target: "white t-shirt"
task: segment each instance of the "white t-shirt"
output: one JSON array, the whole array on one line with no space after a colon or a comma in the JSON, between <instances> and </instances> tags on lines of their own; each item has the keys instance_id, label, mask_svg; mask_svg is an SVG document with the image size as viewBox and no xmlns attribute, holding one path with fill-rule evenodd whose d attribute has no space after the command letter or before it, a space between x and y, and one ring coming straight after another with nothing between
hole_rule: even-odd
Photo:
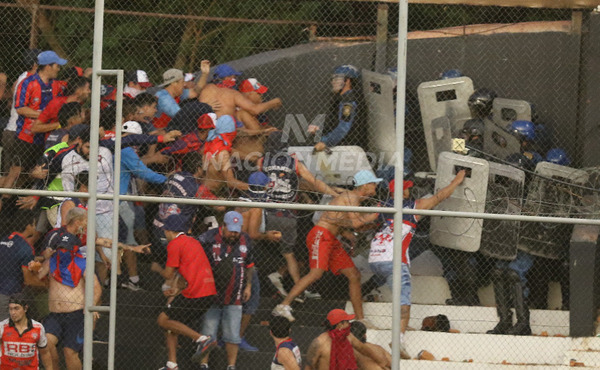
<instances>
[{"instance_id":1,"label":"white t-shirt","mask_svg":"<svg viewBox=\"0 0 600 370\"><path fill-rule=\"evenodd\" d=\"M7 131L17 131L17 121L19 116L17 112L15 107L16 99L17 88L21 83L28 75L28 71L24 72L18 77L13 94L13 98L11 108L11 112L9 120L4 130Z\"/></svg>"}]
</instances>

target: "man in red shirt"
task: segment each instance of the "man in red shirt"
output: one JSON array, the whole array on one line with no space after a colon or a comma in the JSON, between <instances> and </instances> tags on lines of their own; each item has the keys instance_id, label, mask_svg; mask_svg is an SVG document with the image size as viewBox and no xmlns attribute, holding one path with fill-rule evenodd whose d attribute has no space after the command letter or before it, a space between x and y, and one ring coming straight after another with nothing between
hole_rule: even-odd
<instances>
[{"instance_id":1,"label":"man in red shirt","mask_svg":"<svg viewBox=\"0 0 600 370\"><path fill-rule=\"evenodd\" d=\"M176 283L172 288L167 288L164 292L166 296L174 296L163 312L158 317L158 325L167 331L166 345L168 352L168 361L164 369L177 369L176 351L178 335L183 335L192 339L197 345L197 351L192 357L192 361L199 362L213 349L216 343L215 339L208 335L201 334L190 328L186 323L191 323L201 318L215 301L216 291L212 268L200 242L189 236L185 235L185 224L179 215L172 215L165 219L163 229L168 242L166 267L158 272L167 280L180 280L185 281L183 290L178 295Z\"/></svg>"},{"instance_id":2,"label":"man in red shirt","mask_svg":"<svg viewBox=\"0 0 600 370\"><path fill-rule=\"evenodd\" d=\"M59 112L63 105L67 103L76 102L83 104L89 99L91 93L90 82L87 78L78 76L72 78L69 82L65 91L65 96L59 96L52 99L38 117L33 123L31 129L32 133L36 134L41 133L46 133L61 128L58 118Z\"/></svg>"},{"instance_id":3,"label":"man in red shirt","mask_svg":"<svg viewBox=\"0 0 600 370\"><path fill-rule=\"evenodd\" d=\"M42 324L29 318L27 314L29 307L21 294L17 294L10 298L8 308L9 308L10 318L0 322L0 346L1 350L0 365L0 370L9 370L13 369L30 370L39 370L38 349L43 365L46 370L52 370L53 366L50 352L47 348L47 340L45 331Z\"/></svg>"},{"instance_id":4,"label":"man in red shirt","mask_svg":"<svg viewBox=\"0 0 600 370\"><path fill-rule=\"evenodd\" d=\"M31 130L34 120L39 117L50 101L62 92L61 86L56 79L62 65L66 64L67 60L61 58L53 51L44 51L38 55L38 68L37 73L25 78L17 88L15 106L16 111L19 115L17 122L16 141L13 147L14 151L12 156L11 173L16 175L17 177L7 179L4 184L5 187L12 187L18 176L23 169L28 170L35 166L36 162L43 153L43 145L44 139L43 135L36 134Z\"/></svg>"}]
</instances>

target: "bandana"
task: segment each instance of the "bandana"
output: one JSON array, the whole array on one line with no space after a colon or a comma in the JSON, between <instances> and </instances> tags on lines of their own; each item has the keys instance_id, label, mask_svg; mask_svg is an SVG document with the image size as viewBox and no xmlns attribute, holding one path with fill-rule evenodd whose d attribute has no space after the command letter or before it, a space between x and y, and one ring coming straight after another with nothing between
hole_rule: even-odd
<instances>
[{"instance_id":1,"label":"bandana","mask_svg":"<svg viewBox=\"0 0 600 370\"><path fill-rule=\"evenodd\" d=\"M335 329L328 332L329 335L332 341L330 359L330 370L353 370L358 369L352 346L347 338L350 333L350 327L343 329Z\"/></svg>"}]
</instances>

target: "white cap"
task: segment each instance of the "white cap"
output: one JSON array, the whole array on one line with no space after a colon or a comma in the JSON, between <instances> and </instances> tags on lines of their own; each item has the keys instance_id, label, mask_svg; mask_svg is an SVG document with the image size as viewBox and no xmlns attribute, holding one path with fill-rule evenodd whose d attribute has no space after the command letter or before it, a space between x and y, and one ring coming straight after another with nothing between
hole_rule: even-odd
<instances>
[{"instance_id":1,"label":"white cap","mask_svg":"<svg viewBox=\"0 0 600 370\"><path fill-rule=\"evenodd\" d=\"M141 125L138 122L134 121L128 121L123 124L122 129L122 133L138 134L142 134L143 133Z\"/></svg>"},{"instance_id":2,"label":"white cap","mask_svg":"<svg viewBox=\"0 0 600 370\"><path fill-rule=\"evenodd\" d=\"M184 81L186 82L190 82L194 80L194 74L190 73L185 73L184 77Z\"/></svg>"}]
</instances>

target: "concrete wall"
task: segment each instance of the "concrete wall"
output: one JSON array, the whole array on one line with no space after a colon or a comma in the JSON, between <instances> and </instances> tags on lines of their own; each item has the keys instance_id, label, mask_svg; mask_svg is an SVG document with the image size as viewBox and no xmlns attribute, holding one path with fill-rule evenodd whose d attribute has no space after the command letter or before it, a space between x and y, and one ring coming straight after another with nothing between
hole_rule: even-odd
<instances>
[{"instance_id":1,"label":"concrete wall","mask_svg":"<svg viewBox=\"0 0 600 370\"><path fill-rule=\"evenodd\" d=\"M422 82L436 79L441 71L457 67L473 80L476 88L485 87L495 90L500 97L526 100L535 103L540 118L553 132L558 146L565 148L574 159L583 159L583 165L600 162L599 156L590 155L600 136L600 128L595 117L600 118L600 41L600 16L594 14L590 19L591 30L587 57L583 77L588 80L586 93L589 97L586 111L582 111L581 128L587 132L577 140L578 94L580 83L580 35L563 32L529 33L525 34L514 33L461 37L409 40L408 49L407 82L408 93L416 96L416 87ZM351 63L363 68L373 69L375 54L374 43L312 43L261 54L231 62L232 66L244 71L244 77L256 77L270 88L270 96L280 96L284 101L284 108L272 115L274 124L282 128L286 113L304 113L309 121L317 114L326 112L330 97L329 88L329 78L335 66L346 63ZM412 144L418 159L420 150L424 145L419 129L421 125L417 113L407 124L407 145ZM390 43L388 50L388 65L396 65L397 43ZM409 102L408 107L414 111L419 105Z\"/></svg>"}]
</instances>

